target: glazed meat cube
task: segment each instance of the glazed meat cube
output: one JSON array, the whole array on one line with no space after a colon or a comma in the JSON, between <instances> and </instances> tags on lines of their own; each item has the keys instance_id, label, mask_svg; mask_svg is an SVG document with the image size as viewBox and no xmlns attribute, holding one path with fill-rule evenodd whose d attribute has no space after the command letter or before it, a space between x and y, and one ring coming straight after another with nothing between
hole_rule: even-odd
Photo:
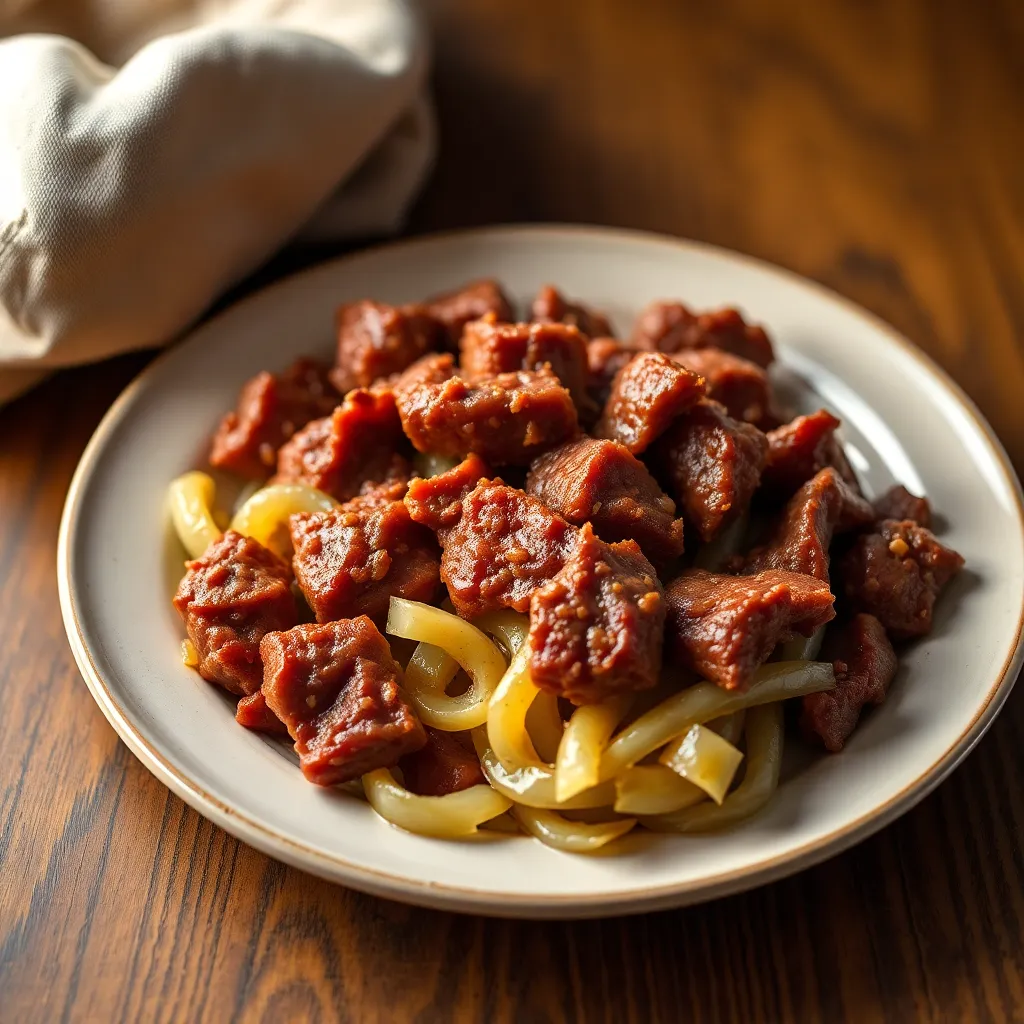
<instances>
[{"instance_id":1,"label":"glazed meat cube","mask_svg":"<svg viewBox=\"0 0 1024 1024\"><path fill-rule=\"evenodd\" d=\"M841 421L824 410L820 410L812 414L797 417L789 423L767 432L769 447L761 483L762 490L773 498L785 499L823 468L832 464L834 434Z\"/></svg>"},{"instance_id":2,"label":"glazed meat cube","mask_svg":"<svg viewBox=\"0 0 1024 1024\"><path fill-rule=\"evenodd\" d=\"M575 525L591 522L599 536L607 542L634 539L652 562L663 563L681 555L683 550L683 521L675 518L675 504L662 490L645 466L622 445L612 441L581 437L547 453L534 462L526 482L526 491Z\"/></svg>"},{"instance_id":3,"label":"glazed meat cube","mask_svg":"<svg viewBox=\"0 0 1024 1024\"><path fill-rule=\"evenodd\" d=\"M772 539L768 545L749 553L744 572L757 572L767 569L783 569L812 576L827 583L829 579L829 549L834 533L866 525L874 519L871 506L847 486L835 469L828 467L820 471L799 489L786 506Z\"/></svg>"},{"instance_id":4,"label":"glazed meat cube","mask_svg":"<svg viewBox=\"0 0 1024 1024\"><path fill-rule=\"evenodd\" d=\"M417 478L411 482L405 497L405 502L413 520L436 532L455 525L462 514L462 500L480 484L487 483L491 475L486 463L475 454L471 454L462 462L446 472L427 479Z\"/></svg>"},{"instance_id":5,"label":"glazed meat cube","mask_svg":"<svg viewBox=\"0 0 1024 1024\"><path fill-rule=\"evenodd\" d=\"M543 690L565 697L576 704L597 703L613 695L648 689L655 685L660 674L665 620L665 599L655 570L634 541L606 544L585 524L563 568L545 585L535 591L530 602L530 673L535 684Z\"/></svg>"},{"instance_id":6,"label":"glazed meat cube","mask_svg":"<svg viewBox=\"0 0 1024 1024\"><path fill-rule=\"evenodd\" d=\"M717 348L682 350L672 357L683 366L704 378L707 397L722 404L734 419L759 424L763 423L771 407L770 388L767 373L758 364Z\"/></svg>"},{"instance_id":7,"label":"glazed meat cube","mask_svg":"<svg viewBox=\"0 0 1024 1024\"><path fill-rule=\"evenodd\" d=\"M265 732L274 735L287 736L287 729L284 724L268 707L261 689L248 696L241 698L237 704L235 718L240 725L255 731Z\"/></svg>"},{"instance_id":8,"label":"glazed meat cube","mask_svg":"<svg viewBox=\"0 0 1024 1024\"><path fill-rule=\"evenodd\" d=\"M568 301L557 289L550 285L544 285L532 303L532 319L537 322L555 322L574 326L589 337L611 337L614 333L610 321L602 312L589 309L584 305Z\"/></svg>"},{"instance_id":9,"label":"glazed meat cube","mask_svg":"<svg viewBox=\"0 0 1024 1024\"><path fill-rule=\"evenodd\" d=\"M726 521L745 509L758 485L767 450L768 443L763 433L751 425L733 420L718 403L703 399L692 410L680 417L659 441L652 455L668 491L675 499L685 518L698 532L704 541L710 541Z\"/></svg>"},{"instance_id":10,"label":"glazed meat cube","mask_svg":"<svg viewBox=\"0 0 1024 1024\"><path fill-rule=\"evenodd\" d=\"M428 300L424 305L429 314L445 326L449 346L453 351L457 348L464 326L469 322L493 314L498 321L509 321L513 319L513 312L510 303L497 282L490 278L469 283L458 290L440 295Z\"/></svg>"},{"instance_id":11,"label":"glazed meat cube","mask_svg":"<svg viewBox=\"0 0 1024 1024\"><path fill-rule=\"evenodd\" d=\"M932 512L928 498L915 496L902 485L895 485L873 502L876 517L879 521L887 519L898 520L911 520L919 526L930 529L932 525Z\"/></svg>"},{"instance_id":12,"label":"glazed meat cube","mask_svg":"<svg viewBox=\"0 0 1024 1024\"><path fill-rule=\"evenodd\" d=\"M298 585L319 623L365 614L381 626L386 622L391 595L428 603L433 602L440 585L440 553L432 532L411 520L406 504L377 492L357 498L329 512L297 513L291 517L290 528L294 550L293 565Z\"/></svg>"},{"instance_id":13,"label":"glazed meat cube","mask_svg":"<svg viewBox=\"0 0 1024 1024\"><path fill-rule=\"evenodd\" d=\"M523 370L539 370L546 364L572 396L578 408L587 405L587 342L577 328L558 323L508 324L498 323L492 317L466 324L460 343L460 363L464 378L471 381L486 380L499 374Z\"/></svg>"},{"instance_id":14,"label":"glazed meat cube","mask_svg":"<svg viewBox=\"0 0 1024 1024\"><path fill-rule=\"evenodd\" d=\"M273 472L279 448L298 430L314 419L328 415L341 399L329 382L327 369L309 359L299 359L281 376L262 371L248 382L240 393L237 410L224 416L213 437L209 459L212 466L253 479L264 479Z\"/></svg>"},{"instance_id":15,"label":"glazed meat cube","mask_svg":"<svg viewBox=\"0 0 1024 1024\"><path fill-rule=\"evenodd\" d=\"M682 414L694 406L705 391L704 379L663 354L645 352L632 359L616 374L607 403L595 429L595 435L623 443L633 454L640 454Z\"/></svg>"},{"instance_id":16,"label":"glazed meat cube","mask_svg":"<svg viewBox=\"0 0 1024 1024\"><path fill-rule=\"evenodd\" d=\"M469 733L449 732L426 727L427 743L420 750L405 756L398 762L403 774L405 788L414 793L425 796L440 796L466 789L476 785L487 784Z\"/></svg>"},{"instance_id":17,"label":"glazed meat cube","mask_svg":"<svg viewBox=\"0 0 1024 1024\"><path fill-rule=\"evenodd\" d=\"M493 464L528 465L536 456L576 434L578 429L575 407L568 392L551 372L544 370L501 374L471 383L456 377L439 384L423 384L399 391L398 405L404 432L419 451L459 457L474 451Z\"/></svg>"},{"instance_id":18,"label":"glazed meat cube","mask_svg":"<svg viewBox=\"0 0 1024 1024\"><path fill-rule=\"evenodd\" d=\"M881 705L897 669L897 658L884 629L878 619L868 614L858 614L837 629L832 627L826 632L819 659L833 662L836 676L836 689L805 696L802 701L801 728L805 735L818 738L830 752L839 752L855 728L864 705Z\"/></svg>"},{"instance_id":19,"label":"glazed meat cube","mask_svg":"<svg viewBox=\"0 0 1024 1024\"><path fill-rule=\"evenodd\" d=\"M609 398L615 376L626 364L638 354L638 350L628 346L612 338L596 338L588 343L587 349L588 363L588 394L597 409L603 409Z\"/></svg>"},{"instance_id":20,"label":"glazed meat cube","mask_svg":"<svg viewBox=\"0 0 1024 1024\"><path fill-rule=\"evenodd\" d=\"M931 630L933 608L938 595L951 578L963 567L964 560L958 553L940 543L930 531L911 521L884 520L877 525L875 532L858 537L852 547L840 560L837 571L843 592L853 608L876 616L891 636L901 639L924 635Z\"/></svg>"},{"instance_id":21,"label":"glazed meat cube","mask_svg":"<svg viewBox=\"0 0 1024 1024\"><path fill-rule=\"evenodd\" d=\"M354 497L366 481L381 481L409 476L412 468L398 452L403 440L394 397L390 391L358 389L350 392L329 417L310 423L281 448L278 457L277 482L308 484L343 501Z\"/></svg>"},{"instance_id":22,"label":"glazed meat cube","mask_svg":"<svg viewBox=\"0 0 1024 1024\"><path fill-rule=\"evenodd\" d=\"M287 564L275 554L254 540L231 531L210 545L200 558L186 563L186 573L178 587L173 603L185 623L187 633L200 658L198 670L202 677L239 696L252 694L259 689L263 674L259 651L260 640L268 631L288 629L298 621L297 609L290 587L291 572Z\"/></svg>"},{"instance_id":23,"label":"glazed meat cube","mask_svg":"<svg viewBox=\"0 0 1024 1024\"><path fill-rule=\"evenodd\" d=\"M393 376L388 383L397 401L401 396L410 392L420 385L443 383L455 375L454 358L450 353L434 353L421 358L399 374Z\"/></svg>"},{"instance_id":24,"label":"glazed meat cube","mask_svg":"<svg viewBox=\"0 0 1024 1024\"><path fill-rule=\"evenodd\" d=\"M341 306L336 315L338 336L336 364L331 373L331 379L338 391L345 393L352 389L368 387L380 378L400 372L425 354L437 348L444 336L444 326L421 306L410 305L398 307L367 300Z\"/></svg>"},{"instance_id":25,"label":"glazed meat cube","mask_svg":"<svg viewBox=\"0 0 1024 1024\"><path fill-rule=\"evenodd\" d=\"M680 302L654 302L641 313L633 328L632 341L636 347L656 351L677 353L689 349L717 348L751 361L763 367L769 366L775 357L771 343L762 327L747 324L738 310L728 308L696 314Z\"/></svg>"},{"instance_id":26,"label":"glazed meat cube","mask_svg":"<svg viewBox=\"0 0 1024 1024\"><path fill-rule=\"evenodd\" d=\"M402 693L402 670L391 654L387 643L367 616L324 624L303 624L284 632L271 632L263 638L260 647L264 665L263 691L268 706L285 725L294 742L303 773L310 782L326 786L354 779L371 770L396 765L402 756L420 749L426 742L425 730Z\"/></svg>"},{"instance_id":27,"label":"glazed meat cube","mask_svg":"<svg viewBox=\"0 0 1024 1024\"><path fill-rule=\"evenodd\" d=\"M756 669L767 660L777 644L789 640L799 633L808 637L834 617L833 597L827 584L799 573L771 570L750 576L722 575L691 568L671 582L665 591L668 608L667 644L683 665L728 690L747 688Z\"/></svg>"}]
</instances>

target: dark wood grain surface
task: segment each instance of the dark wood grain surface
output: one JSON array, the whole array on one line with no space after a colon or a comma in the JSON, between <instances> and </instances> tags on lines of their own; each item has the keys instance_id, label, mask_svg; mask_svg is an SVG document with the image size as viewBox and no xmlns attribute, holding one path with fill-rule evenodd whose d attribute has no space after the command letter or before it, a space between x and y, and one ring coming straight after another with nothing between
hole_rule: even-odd
<instances>
[{"instance_id":1,"label":"dark wood grain surface","mask_svg":"<svg viewBox=\"0 0 1024 1024\"><path fill-rule=\"evenodd\" d=\"M89 697L63 637L55 585L55 540L64 494L78 457L105 408L147 359L136 355L57 377L0 414L0 1021L610 1021L1024 1021L1024 692L1017 691L977 752L937 792L892 827L829 863L758 891L684 911L580 924L502 922L411 909L348 892L266 859L200 818L154 779L121 744ZM754 0L684 3L679 0L453 0L428 7L435 34L442 156L412 223L413 230L519 220L583 221L657 230L718 243L764 257L832 286L890 321L924 348L960 382L995 426L1020 472L1024 464L1024 11L1019 1L908 0L779 5ZM279 261L261 279L311 258L308 252Z\"/></svg>"}]
</instances>

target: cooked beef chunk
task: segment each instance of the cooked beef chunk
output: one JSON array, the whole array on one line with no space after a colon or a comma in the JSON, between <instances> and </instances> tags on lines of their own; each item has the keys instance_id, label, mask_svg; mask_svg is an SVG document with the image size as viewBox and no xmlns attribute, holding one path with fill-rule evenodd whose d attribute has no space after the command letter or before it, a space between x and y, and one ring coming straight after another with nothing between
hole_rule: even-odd
<instances>
[{"instance_id":1,"label":"cooked beef chunk","mask_svg":"<svg viewBox=\"0 0 1024 1024\"><path fill-rule=\"evenodd\" d=\"M288 629L298 621L297 609L290 587L291 573L287 564L275 554L254 540L231 531L210 545L200 558L188 562L173 602L200 657L198 671L202 677L242 697L259 689L263 674L259 653L259 643L267 631Z\"/></svg>"},{"instance_id":2,"label":"cooked beef chunk","mask_svg":"<svg viewBox=\"0 0 1024 1024\"><path fill-rule=\"evenodd\" d=\"M879 521L887 519L898 520L911 520L919 526L930 529L932 525L932 511L928 498L915 496L902 485L895 485L873 502L876 517Z\"/></svg>"},{"instance_id":3,"label":"cooked beef chunk","mask_svg":"<svg viewBox=\"0 0 1024 1024\"><path fill-rule=\"evenodd\" d=\"M397 401L420 385L427 384L441 384L455 375L454 357L449 353L433 353L419 359L402 372L391 377L388 383Z\"/></svg>"},{"instance_id":4,"label":"cooked beef chunk","mask_svg":"<svg viewBox=\"0 0 1024 1024\"><path fill-rule=\"evenodd\" d=\"M675 518L675 504L662 490L645 466L622 445L612 441L581 437L547 453L534 462L526 482L526 491L577 526L590 521L601 538L607 541L636 540L648 558L655 563L663 563L681 555L683 550L683 521Z\"/></svg>"},{"instance_id":5,"label":"cooked beef chunk","mask_svg":"<svg viewBox=\"0 0 1024 1024\"><path fill-rule=\"evenodd\" d=\"M449 348L456 351L464 326L469 322L493 314L499 322L513 320L513 313L510 303L497 282L489 278L468 283L458 290L433 297L424 304L428 313L442 323L447 331Z\"/></svg>"},{"instance_id":6,"label":"cooked beef chunk","mask_svg":"<svg viewBox=\"0 0 1024 1024\"><path fill-rule=\"evenodd\" d=\"M603 409L610 395L613 381L616 375L639 351L620 342L613 338L595 338L589 342L587 347L588 365L588 394L597 409Z\"/></svg>"},{"instance_id":7,"label":"cooked beef chunk","mask_svg":"<svg viewBox=\"0 0 1024 1024\"><path fill-rule=\"evenodd\" d=\"M391 595L428 603L434 600L440 585L440 553L432 532L413 521L403 500L390 500L378 491L355 499L330 512L300 513L291 516L291 536L294 549L293 565L296 581L319 623L365 614L382 626L386 621Z\"/></svg>"},{"instance_id":8,"label":"cooked beef chunk","mask_svg":"<svg viewBox=\"0 0 1024 1024\"><path fill-rule=\"evenodd\" d=\"M225 414L214 435L209 459L212 466L253 479L264 479L273 472L279 448L298 430L314 419L328 415L341 400L328 379L326 368L311 360L299 359L280 376L263 371L246 383L240 394L236 411Z\"/></svg>"},{"instance_id":9,"label":"cooked beef chunk","mask_svg":"<svg viewBox=\"0 0 1024 1024\"><path fill-rule=\"evenodd\" d=\"M836 689L804 696L802 703L801 729L809 737L818 737L828 751L839 752L855 728L864 705L880 705L897 670L897 657L883 627L876 617L866 614L859 614L837 628L829 627L818 660L833 661L836 677Z\"/></svg>"},{"instance_id":10,"label":"cooked beef chunk","mask_svg":"<svg viewBox=\"0 0 1024 1024\"><path fill-rule=\"evenodd\" d=\"M893 637L901 639L923 635L931 631L933 606L944 585L963 567L964 560L958 553L942 545L929 530L911 521L885 520L878 524L875 532L861 535L838 563L837 577L846 597L855 609L873 614Z\"/></svg>"},{"instance_id":11,"label":"cooked beef chunk","mask_svg":"<svg viewBox=\"0 0 1024 1024\"><path fill-rule=\"evenodd\" d=\"M829 467L821 470L798 490L787 504L770 542L764 547L752 551L747 559L744 572L757 572L767 569L782 569L806 574L829 582L829 549L834 533L866 525L874 519L871 506L847 486L835 469Z\"/></svg>"},{"instance_id":12,"label":"cooked beef chunk","mask_svg":"<svg viewBox=\"0 0 1024 1024\"><path fill-rule=\"evenodd\" d=\"M400 757L421 748L427 740L424 730L401 690L402 670L391 654L387 643L367 616L324 624L303 624L283 632L271 632L263 638L260 648L264 664L263 692L268 706L285 725L294 742L302 771L310 782L326 786L354 779L371 770L396 765Z\"/></svg>"},{"instance_id":13,"label":"cooked beef chunk","mask_svg":"<svg viewBox=\"0 0 1024 1024\"><path fill-rule=\"evenodd\" d=\"M796 633L808 636L834 617L833 597L827 584L802 574L773 569L750 576L721 575L691 568L671 582L666 589L668 612L667 640L670 651L688 668L727 689L746 689L756 669L767 659L778 643L792 639Z\"/></svg>"},{"instance_id":14,"label":"cooked beef chunk","mask_svg":"<svg viewBox=\"0 0 1024 1024\"><path fill-rule=\"evenodd\" d=\"M550 371L544 370L501 374L471 383L456 377L439 384L422 384L400 391L397 396L402 425L406 434L419 451L459 457L473 451L494 464L526 465L539 454L576 434L578 430L576 411L570 394Z\"/></svg>"},{"instance_id":15,"label":"cooked beef chunk","mask_svg":"<svg viewBox=\"0 0 1024 1024\"><path fill-rule=\"evenodd\" d=\"M270 734L284 736L288 734L286 726L268 707L261 689L249 695L240 699L237 705L235 717L237 722L245 727L255 731L266 732Z\"/></svg>"},{"instance_id":16,"label":"cooked beef chunk","mask_svg":"<svg viewBox=\"0 0 1024 1024\"><path fill-rule=\"evenodd\" d=\"M765 435L752 425L732 420L720 404L702 399L693 409L678 418L652 451L652 459L669 494L674 497L685 518L706 542L711 540L725 522L745 509L758 485L768 446Z\"/></svg>"},{"instance_id":17,"label":"cooked beef chunk","mask_svg":"<svg viewBox=\"0 0 1024 1024\"><path fill-rule=\"evenodd\" d=\"M478 455L472 454L448 471L427 479L415 479L410 484L405 498L405 502L413 520L436 532L456 524L462 513L462 500L480 484L488 482L491 474L485 462Z\"/></svg>"},{"instance_id":18,"label":"cooked beef chunk","mask_svg":"<svg viewBox=\"0 0 1024 1024\"><path fill-rule=\"evenodd\" d=\"M400 452L402 444L401 425L392 393L385 389L349 391L344 401L329 417L311 422L283 446L278 455L277 481L309 484L343 501L355 496L366 482L409 477L412 468Z\"/></svg>"},{"instance_id":19,"label":"cooked beef chunk","mask_svg":"<svg viewBox=\"0 0 1024 1024\"><path fill-rule=\"evenodd\" d=\"M683 413L692 408L701 398L705 390L703 378L663 354L644 352L630 361L616 374L607 403L595 429L595 435L623 443L634 455L643 452Z\"/></svg>"},{"instance_id":20,"label":"cooked beef chunk","mask_svg":"<svg viewBox=\"0 0 1024 1024\"><path fill-rule=\"evenodd\" d=\"M589 337L610 336L614 334L610 321L604 314L578 303L568 301L557 289L550 285L544 285L534 300L532 306L532 320L539 322L556 322L574 326Z\"/></svg>"},{"instance_id":21,"label":"cooked beef chunk","mask_svg":"<svg viewBox=\"0 0 1024 1024\"><path fill-rule=\"evenodd\" d=\"M756 363L716 348L682 350L672 357L688 369L704 378L707 397L722 404L734 419L761 425L769 414L771 406L771 395L768 377L763 367Z\"/></svg>"},{"instance_id":22,"label":"cooked beef chunk","mask_svg":"<svg viewBox=\"0 0 1024 1024\"><path fill-rule=\"evenodd\" d=\"M738 310L728 308L697 314L679 302L654 302L641 313L633 328L632 341L637 347L661 352L678 352L689 349L718 348L766 367L774 360L773 349L765 331L759 326L747 324Z\"/></svg>"},{"instance_id":23,"label":"cooked beef chunk","mask_svg":"<svg viewBox=\"0 0 1024 1024\"><path fill-rule=\"evenodd\" d=\"M543 690L563 696L577 704L596 703L612 695L648 689L655 685L660 674L665 618L665 599L655 570L633 540L609 545L596 536L588 523L582 529L563 567L550 582L534 591L530 603L530 673L535 684Z\"/></svg>"},{"instance_id":24,"label":"cooked beef chunk","mask_svg":"<svg viewBox=\"0 0 1024 1024\"><path fill-rule=\"evenodd\" d=\"M405 788L417 794L425 796L441 796L466 789L476 785L487 784L469 734L448 732L426 727L427 744L419 750L402 758L399 764L403 774Z\"/></svg>"},{"instance_id":25,"label":"cooked beef chunk","mask_svg":"<svg viewBox=\"0 0 1024 1024\"><path fill-rule=\"evenodd\" d=\"M761 489L769 498L784 500L822 469L830 465L835 431L841 422L825 410L820 410L812 414L801 416L767 433L769 447L761 482Z\"/></svg>"}]
</instances>

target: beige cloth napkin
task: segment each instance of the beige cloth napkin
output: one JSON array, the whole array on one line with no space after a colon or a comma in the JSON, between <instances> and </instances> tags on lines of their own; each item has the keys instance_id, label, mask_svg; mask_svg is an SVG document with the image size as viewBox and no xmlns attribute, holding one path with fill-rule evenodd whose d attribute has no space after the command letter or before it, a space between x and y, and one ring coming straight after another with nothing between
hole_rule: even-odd
<instances>
[{"instance_id":1,"label":"beige cloth napkin","mask_svg":"<svg viewBox=\"0 0 1024 1024\"><path fill-rule=\"evenodd\" d=\"M199 316L217 296L298 235L323 239L365 236L397 230L434 154L432 122L424 90L428 45L421 25L404 0L70 0L61 3L0 0L0 81L0 403L54 369L170 341Z\"/></svg>"}]
</instances>

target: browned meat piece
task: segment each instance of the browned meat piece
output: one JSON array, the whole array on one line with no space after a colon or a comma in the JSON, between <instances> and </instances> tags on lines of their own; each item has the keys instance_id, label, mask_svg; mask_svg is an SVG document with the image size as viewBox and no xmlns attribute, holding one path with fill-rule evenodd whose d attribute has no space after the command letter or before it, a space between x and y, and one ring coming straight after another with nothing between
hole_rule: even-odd
<instances>
[{"instance_id":1,"label":"browned meat piece","mask_svg":"<svg viewBox=\"0 0 1024 1024\"><path fill-rule=\"evenodd\" d=\"M263 674L259 653L259 643L267 631L288 629L298 621L297 609L290 587L291 571L283 560L254 540L230 531L210 545L200 558L186 563L186 573L179 585L173 602L200 657L198 669L201 676L239 696L249 695L259 689Z\"/></svg>"},{"instance_id":2,"label":"browned meat piece","mask_svg":"<svg viewBox=\"0 0 1024 1024\"><path fill-rule=\"evenodd\" d=\"M357 497L350 500L349 504L357 503L363 507L377 506L403 500L409 488L410 478L400 474L396 474L390 479L386 479L382 481L370 480L364 482Z\"/></svg>"},{"instance_id":3,"label":"browned meat piece","mask_svg":"<svg viewBox=\"0 0 1024 1024\"><path fill-rule=\"evenodd\" d=\"M449 347L456 349L464 327L470 321L492 314L500 321L509 321L513 319L513 312L510 303L497 282L490 278L469 283L458 290L434 297L425 303L426 310L446 327Z\"/></svg>"},{"instance_id":4,"label":"browned meat piece","mask_svg":"<svg viewBox=\"0 0 1024 1024\"><path fill-rule=\"evenodd\" d=\"M588 363L588 394L597 409L603 409L610 395L613 381L617 373L632 359L638 354L638 350L630 347L612 338L595 338L589 342L587 347Z\"/></svg>"},{"instance_id":5,"label":"browned meat piece","mask_svg":"<svg viewBox=\"0 0 1024 1024\"><path fill-rule=\"evenodd\" d=\"M444 338L444 326L421 306L410 305L398 307L367 300L341 306L336 316L338 336L336 364L331 373L331 380L338 391L345 393L354 388L368 387L380 378L400 372L425 354L436 349Z\"/></svg>"},{"instance_id":6,"label":"browned meat piece","mask_svg":"<svg viewBox=\"0 0 1024 1024\"><path fill-rule=\"evenodd\" d=\"M877 520L910 520L927 529L932 527L932 511L928 498L915 496L902 485L895 485L874 501L873 506Z\"/></svg>"},{"instance_id":7,"label":"browned meat piece","mask_svg":"<svg viewBox=\"0 0 1024 1024\"><path fill-rule=\"evenodd\" d=\"M876 532L860 536L838 563L837 575L844 593L853 608L875 615L894 638L908 638L926 634L931 630L933 606L942 588L963 566L964 560L958 553L942 545L930 531L911 521L885 520L878 524Z\"/></svg>"},{"instance_id":8,"label":"browned meat piece","mask_svg":"<svg viewBox=\"0 0 1024 1024\"><path fill-rule=\"evenodd\" d=\"M471 383L457 377L438 384L421 384L399 392L398 402L402 425L406 434L419 451L460 457L473 451L494 464L526 465L544 451L578 433L576 411L571 396L550 371L544 370L502 374Z\"/></svg>"},{"instance_id":9,"label":"browned meat piece","mask_svg":"<svg viewBox=\"0 0 1024 1024\"><path fill-rule=\"evenodd\" d=\"M288 735L287 729L284 724L268 707L261 689L249 695L240 699L237 705L235 717L237 722L245 727L255 731L266 732L270 734L284 736Z\"/></svg>"},{"instance_id":10,"label":"browned meat piece","mask_svg":"<svg viewBox=\"0 0 1024 1024\"><path fill-rule=\"evenodd\" d=\"M462 500L480 484L488 482L491 475L486 463L475 454L471 454L459 464L446 472L428 479L417 478L411 482L405 497L405 502L413 520L436 532L456 524L462 513Z\"/></svg>"},{"instance_id":11,"label":"browned meat piece","mask_svg":"<svg viewBox=\"0 0 1024 1024\"><path fill-rule=\"evenodd\" d=\"M673 355L674 359L693 372L704 378L707 396L723 405L734 419L761 425L769 413L771 405L770 387L767 374L758 364L717 348L683 350Z\"/></svg>"},{"instance_id":12,"label":"browned meat piece","mask_svg":"<svg viewBox=\"0 0 1024 1024\"><path fill-rule=\"evenodd\" d=\"M283 446L278 455L277 481L303 483L319 489L342 501L357 495L366 481L381 481L409 476L412 468L399 453L403 439L394 397L390 391L358 389L350 392L329 417L311 422Z\"/></svg>"},{"instance_id":13,"label":"browned meat piece","mask_svg":"<svg viewBox=\"0 0 1024 1024\"><path fill-rule=\"evenodd\" d=\"M377 491L358 498L326 513L299 513L291 516L290 527L294 550L293 565L297 583L319 623L365 614L382 626L386 620L391 596L432 603L440 586L440 553L432 532L412 520L403 500L389 500Z\"/></svg>"},{"instance_id":14,"label":"browned meat piece","mask_svg":"<svg viewBox=\"0 0 1024 1024\"><path fill-rule=\"evenodd\" d=\"M691 568L671 582L666 589L668 612L667 641L670 649L685 667L729 690L748 688L755 670L768 658L777 644L791 639L798 633L808 637L834 617L833 597L827 584L799 573L772 570L749 576L722 575Z\"/></svg>"},{"instance_id":15,"label":"browned meat piece","mask_svg":"<svg viewBox=\"0 0 1024 1024\"><path fill-rule=\"evenodd\" d=\"M440 796L470 788L475 785L487 784L469 734L448 732L426 727L427 744L418 751L403 757L399 763L403 775L405 788L417 794L427 796Z\"/></svg>"},{"instance_id":16,"label":"browned meat piece","mask_svg":"<svg viewBox=\"0 0 1024 1024\"><path fill-rule=\"evenodd\" d=\"M546 691L563 696L577 704L597 703L612 695L648 689L655 685L660 674L665 620L665 599L654 568L632 540L609 545L597 537L589 524L584 526L563 568L550 582L535 591L530 602L530 672L535 685Z\"/></svg>"},{"instance_id":17,"label":"browned meat piece","mask_svg":"<svg viewBox=\"0 0 1024 1024\"><path fill-rule=\"evenodd\" d=\"M247 382L240 394L236 411L226 414L211 440L210 465L253 479L264 479L272 473L276 463L278 449L298 430L314 419L328 415L341 399L329 382L326 368L309 359L300 359L279 377L263 371Z\"/></svg>"},{"instance_id":18,"label":"browned meat piece","mask_svg":"<svg viewBox=\"0 0 1024 1024\"><path fill-rule=\"evenodd\" d=\"M802 703L801 728L808 737L817 736L829 752L839 752L855 728L864 705L881 705L897 669L897 658L884 629L878 619L871 615L859 614L838 628L830 627L826 633L819 660L833 661L836 675L836 689L804 696Z\"/></svg>"},{"instance_id":19,"label":"browned meat piece","mask_svg":"<svg viewBox=\"0 0 1024 1024\"><path fill-rule=\"evenodd\" d=\"M601 312L589 309L584 305L568 301L557 289L550 285L544 285L534 300L532 306L532 320L540 322L558 322L576 327L587 336L592 337L604 336L611 337L614 333L609 319Z\"/></svg>"},{"instance_id":20,"label":"browned meat piece","mask_svg":"<svg viewBox=\"0 0 1024 1024\"><path fill-rule=\"evenodd\" d=\"M586 390L588 373L586 340L576 327L558 323L508 324L498 323L492 317L466 324L460 343L462 374L470 381L486 380L499 374L523 370L538 370L547 365L573 397L578 408L589 402Z\"/></svg>"},{"instance_id":21,"label":"browned meat piece","mask_svg":"<svg viewBox=\"0 0 1024 1024\"><path fill-rule=\"evenodd\" d=\"M835 431L841 422L825 410L820 410L812 414L798 417L792 421L767 433L769 446L760 488L772 498L785 499L822 469L830 465Z\"/></svg>"},{"instance_id":22,"label":"browned meat piece","mask_svg":"<svg viewBox=\"0 0 1024 1024\"><path fill-rule=\"evenodd\" d=\"M767 367L774 359L772 345L762 327L747 324L738 310L728 308L696 314L680 302L654 302L641 313L633 328L632 341L638 348L666 352L678 352L688 349L718 348Z\"/></svg>"},{"instance_id":23,"label":"browned meat piece","mask_svg":"<svg viewBox=\"0 0 1024 1024\"><path fill-rule=\"evenodd\" d=\"M418 386L424 384L441 384L455 375L454 358L450 353L434 353L421 358L399 374L394 375L388 383L397 400L404 394L411 392Z\"/></svg>"},{"instance_id":24,"label":"browned meat piece","mask_svg":"<svg viewBox=\"0 0 1024 1024\"><path fill-rule=\"evenodd\" d=\"M683 514L705 541L712 539L725 521L746 508L758 485L767 450L768 443L763 433L751 425L733 420L718 403L703 399L690 411L677 419L670 429L659 441L652 455L670 495L674 497Z\"/></svg>"},{"instance_id":25,"label":"browned meat piece","mask_svg":"<svg viewBox=\"0 0 1024 1024\"><path fill-rule=\"evenodd\" d=\"M402 671L391 655L388 644L367 616L324 624L302 624L287 631L268 633L259 645L264 664L263 692L268 706L286 726L294 742L303 773L310 782L326 786L354 779L371 770L397 765L399 758L421 748L426 743L426 732L402 693Z\"/></svg>"},{"instance_id":26,"label":"browned meat piece","mask_svg":"<svg viewBox=\"0 0 1024 1024\"><path fill-rule=\"evenodd\" d=\"M621 442L634 454L640 454L681 415L695 405L705 392L704 379L663 354L646 352L633 358L616 374L608 401L595 428L595 435Z\"/></svg>"},{"instance_id":27,"label":"browned meat piece","mask_svg":"<svg viewBox=\"0 0 1024 1024\"><path fill-rule=\"evenodd\" d=\"M871 506L847 486L835 469L829 467L821 470L798 490L788 502L770 544L749 553L744 572L757 572L768 569L783 569L812 576L825 582L829 582L829 549L834 533L866 525L874 519Z\"/></svg>"},{"instance_id":28,"label":"browned meat piece","mask_svg":"<svg viewBox=\"0 0 1024 1024\"><path fill-rule=\"evenodd\" d=\"M547 453L534 462L526 482L526 491L575 525L591 522L599 536L607 542L634 539L653 562L662 563L682 555L683 549L683 521L675 518L675 504L662 490L645 466L622 445L612 441L581 437Z\"/></svg>"}]
</instances>

